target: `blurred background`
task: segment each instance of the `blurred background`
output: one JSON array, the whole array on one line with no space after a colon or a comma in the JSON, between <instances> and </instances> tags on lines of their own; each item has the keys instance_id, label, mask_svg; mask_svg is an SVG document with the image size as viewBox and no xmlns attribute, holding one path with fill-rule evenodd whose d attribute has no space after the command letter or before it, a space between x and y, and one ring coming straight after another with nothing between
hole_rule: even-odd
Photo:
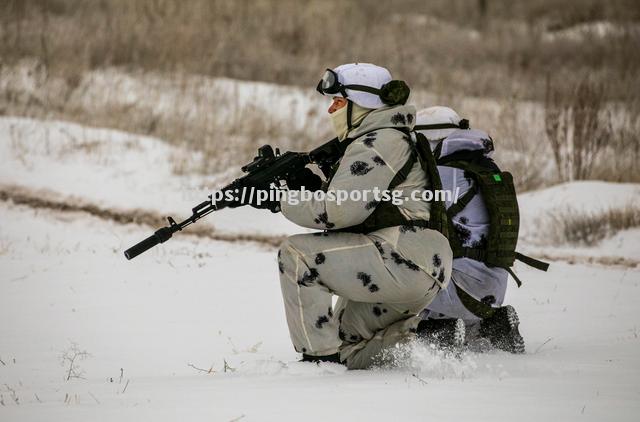
<instances>
[{"instance_id":1,"label":"blurred background","mask_svg":"<svg viewBox=\"0 0 640 422\"><path fill-rule=\"evenodd\" d=\"M372 62L389 68L394 76L408 81L413 90L411 101L419 108L435 105L449 105L471 120L472 126L488 131L496 141L498 162L515 172L521 192L569 180L592 179L621 182L639 182L640 79L640 3L636 0L516 0L397 0L391 1L343 0L187 0L0 0L0 114L63 120L151 135L195 153L172 158L175 173L215 173L250 160L257 146L268 141L284 148L306 149L332 136L325 111L328 101L313 90L323 69L347 62Z\"/></svg>"}]
</instances>

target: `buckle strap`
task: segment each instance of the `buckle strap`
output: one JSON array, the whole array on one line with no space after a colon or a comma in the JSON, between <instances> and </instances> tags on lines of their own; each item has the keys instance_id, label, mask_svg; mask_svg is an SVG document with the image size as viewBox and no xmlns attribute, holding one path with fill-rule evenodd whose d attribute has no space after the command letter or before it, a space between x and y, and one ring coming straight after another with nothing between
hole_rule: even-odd
<instances>
[{"instance_id":1,"label":"buckle strap","mask_svg":"<svg viewBox=\"0 0 640 422\"><path fill-rule=\"evenodd\" d=\"M482 262L486 262L486 250L481 248L474 248L464 247L460 249L459 254L454 253L454 258L463 257L469 258L478 261ZM511 267L505 266L500 266L500 268L505 268L512 277L516 283L518 287L521 287L522 283L518 276L514 273Z\"/></svg>"},{"instance_id":2,"label":"buckle strap","mask_svg":"<svg viewBox=\"0 0 640 422\"><path fill-rule=\"evenodd\" d=\"M542 271L547 271L550 265L549 263L536 259L520 253L515 251L515 258L520 261L532 267Z\"/></svg>"},{"instance_id":3,"label":"buckle strap","mask_svg":"<svg viewBox=\"0 0 640 422\"><path fill-rule=\"evenodd\" d=\"M517 284L518 288L521 287L522 283L521 281L513 271L511 268L512 267L507 267L505 268Z\"/></svg>"}]
</instances>

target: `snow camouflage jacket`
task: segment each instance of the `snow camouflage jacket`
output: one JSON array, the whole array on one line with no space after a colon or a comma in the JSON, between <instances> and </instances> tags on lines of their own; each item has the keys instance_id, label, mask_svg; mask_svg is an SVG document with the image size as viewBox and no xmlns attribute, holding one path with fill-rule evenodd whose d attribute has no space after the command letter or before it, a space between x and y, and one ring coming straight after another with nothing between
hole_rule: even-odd
<instances>
[{"instance_id":1,"label":"snow camouflage jacket","mask_svg":"<svg viewBox=\"0 0 640 422\"><path fill-rule=\"evenodd\" d=\"M454 259L454 269L470 277L455 277L458 285L477 299L481 299L487 296L494 296L497 302L502 303L509 273L504 268L488 267L482 262L463 257ZM465 247L477 247L484 243L489 230L489 216L481 194L479 191L462 211L452 218L455 231ZM493 142L488 134L479 130L457 130L442 141L440 147L440 159L459 151L482 151L483 155L490 158L494 150ZM446 166L437 166L441 178L443 190L459 191L458 197L462 197L474 184L473 180L466 177L463 170ZM452 205L452 201L447 201L445 205L448 209Z\"/></svg>"},{"instance_id":2,"label":"snow camouflage jacket","mask_svg":"<svg viewBox=\"0 0 640 422\"><path fill-rule=\"evenodd\" d=\"M415 107L411 105L379 108L368 114L357 128L352 129L349 136L353 141L347 148L334 175L326 191L369 191L367 200L347 200L338 205L336 201L325 200L321 201L315 199L292 205L283 200L281 204L282 213L291 221L304 227L332 231L354 226L363 222L374 210L378 204L374 199L371 192L376 188L382 192L387 189L398 172L408 161L412 150L412 141L402 132L393 128L412 130L415 122ZM430 255L428 259L424 251L425 245L442 252L442 259L450 262L452 254L447 239L437 231L428 229L404 226L394 226L367 233L376 241L383 241L391 244L404 258L412 261L429 274L433 272L435 267ZM427 183L426 176L417 159L406 179L393 190L402 192L401 197L410 197L412 191L422 191ZM430 215L430 206L429 202L407 200L398 207L403 216L412 220L428 220ZM450 269L446 273L441 275L439 282L449 281Z\"/></svg>"}]
</instances>

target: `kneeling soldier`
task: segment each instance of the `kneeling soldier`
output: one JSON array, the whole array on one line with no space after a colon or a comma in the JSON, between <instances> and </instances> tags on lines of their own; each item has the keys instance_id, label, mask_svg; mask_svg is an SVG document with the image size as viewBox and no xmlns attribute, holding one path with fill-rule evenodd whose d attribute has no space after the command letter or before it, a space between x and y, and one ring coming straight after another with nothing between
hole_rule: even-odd
<instances>
[{"instance_id":1,"label":"kneeling soldier","mask_svg":"<svg viewBox=\"0 0 640 422\"><path fill-rule=\"evenodd\" d=\"M388 69L365 63L355 63L327 70L317 87L320 93L334 97L328 111L336 133L344 148L344 154L323 186L326 196L324 200L314 199L294 205L283 199L280 206L286 218L302 226L324 231L291 236L282 244L278 256L281 285L289 331L295 350L303 354L303 361L327 361L342 362L352 369L366 368L380 361L383 350L414 338L420 319L418 315L449 282L452 266L452 253L446 237L435 229L431 203L421 200L407 200L398 205L374 198L372 192L392 191L395 197L409 198L412 191L432 190L433 186L423 167L425 163L417 151L413 130L416 114L415 106L405 105L410 90L402 81L393 81ZM341 190L350 193L349 198L339 204L331 199L331 193L338 197ZM302 183L306 188L321 188L313 175ZM338 295L336 307L332 307L332 295Z\"/></svg>"},{"instance_id":2,"label":"kneeling soldier","mask_svg":"<svg viewBox=\"0 0 640 422\"><path fill-rule=\"evenodd\" d=\"M449 108L437 106L418 111L415 130L427 139L434 152L443 189L448 190L459 190L459 197L455 203L451 202L446 203L449 226L449 237L454 257L451 283L443 289L423 313L424 320L419 326L435 336L447 337L460 318L465 321L468 340L486 339L493 347L513 353L525 353L524 341L519 331L519 320L515 309L510 305L503 306L509 273L521 285L511 268L516 258L535 268L546 271L548 264L515 252L518 237L519 215L517 199L511 174L500 170L491 158L494 148L493 140L483 131L470 129L468 121Z\"/></svg>"}]
</instances>

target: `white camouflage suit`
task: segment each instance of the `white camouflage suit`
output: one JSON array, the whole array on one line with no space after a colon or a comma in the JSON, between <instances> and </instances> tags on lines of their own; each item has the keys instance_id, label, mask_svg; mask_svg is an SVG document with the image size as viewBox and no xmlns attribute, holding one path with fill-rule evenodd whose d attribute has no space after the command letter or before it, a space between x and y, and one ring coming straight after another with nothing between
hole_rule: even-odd
<instances>
[{"instance_id":1,"label":"white camouflage suit","mask_svg":"<svg viewBox=\"0 0 640 422\"><path fill-rule=\"evenodd\" d=\"M284 241L278 254L281 286L291 339L297 352L319 357L340 352L340 359L351 369L364 369L380 361L382 350L413 338L420 317L416 315L429 304L440 290L449 283L452 265L452 253L446 238L437 231L411 226L397 226L378 230L367 235L334 231L362 223L374 210L376 203L371 196L366 200L341 202L312 200L292 205L283 200L281 206L283 214L290 220L304 227L327 230L323 232L294 235ZM388 127L413 129L416 111L414 106L394 106L372 110L348 136L355 140L348 146L336 172L330 182L327 191L386 190L397 172L409 160L412 141L400 131ZM411 191L425 189L426 178L417 160L406 180L397 187L408 198ZM407 200L399 208L407 218L429 220L429 206L428 202ZM332 308L332 294L339 297L336 306Z\"/></svg>"},{"instance_id":2,"label":"white camouflage suit","mask_svg":"<svg viewBox=\"0 0 640 422\"><path fill-rule=\"evenodd\" d=\"M447 288L442 290L423 314L423 318L460 318L464 320L468 329L481 319L469 311L460 300L456 290L456 285L477 300L499 307L504 302L509 274L504 268L490 267L483 263L469 258L459 257L453 261L452 281ZM452 218L456 234L460 239L464 247L477 247L483 245L489 232L489 215L481 192L478 192L462 211ZM442 141L440 158L462 151L482 151L486 157L491 157L494 148L493 142L488 134L482 131L470 129L455 131ZM462 197L475 183L472 179L466 178L463 170L446 166L437 166L444 190L459 191L458 197ZM445 205L448 209L453 203L448 200Z\"/></svg>"}]
</instances>

